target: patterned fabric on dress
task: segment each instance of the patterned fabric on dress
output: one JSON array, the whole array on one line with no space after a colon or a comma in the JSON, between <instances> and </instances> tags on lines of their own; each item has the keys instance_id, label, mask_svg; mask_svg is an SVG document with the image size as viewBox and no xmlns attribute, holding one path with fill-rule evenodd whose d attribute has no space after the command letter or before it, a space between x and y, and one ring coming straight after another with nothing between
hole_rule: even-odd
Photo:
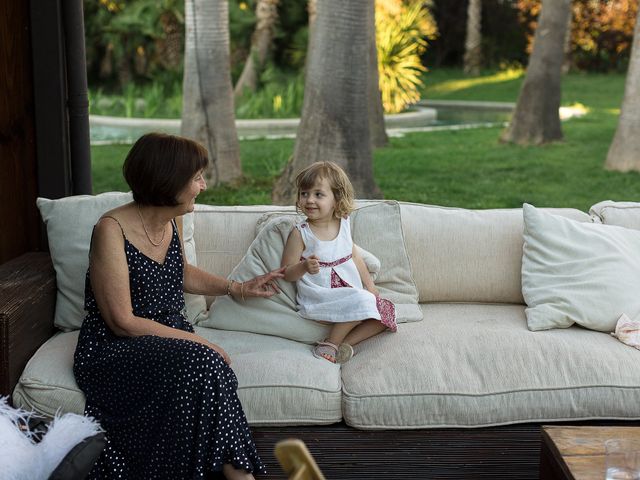
<instances>
[{"instance_id":1,"label":"patterned fabric on dress","mask_svg":"<svg viewBox=\"0 0 640 480\"><path fill-rule=\"evenodd\" d=\"M352 256L353 242L348 218L341 219L339 234L332 240L324 241L317 238L306 221L296 224L296 228L300 231L305 248L302 254L303 259L315 254L319 258L320 270L316 275L307 273L297 281L297 300L299 311L302 317L320 321L326 321L335 323L369 319L379 320L392 331L396 331L395 307L389 300L381 299L363 288L360 276Z\"/></svg>"},{"instance_id":2,"label":"patterned fabric on dress","mask_svg":"<svg viewBox=\"0 0 640 480\"><path fill-rule=\"evenodd\" d=\"M217 352L201 344L187 340L148 335L136 337L116 336L105 323L98 308L87 271L85 290L85 308L87 313L81 329L74 359L74 373L78 384L86 397L85 413L97 419L106 431L107 445L88 478L97 479L182 479L202 478L219 471L227 463L251 472L264 472L264 467L256 451L243 410L236 394L238 383L234 373ZM129 272L130 292L134 315L147 318L173 328L193 332L193 327L184 318L183 263L180 242L175 225L164 263L160 264L145 255L124 237L124 245Z\"/></svg>"}]
</instances>

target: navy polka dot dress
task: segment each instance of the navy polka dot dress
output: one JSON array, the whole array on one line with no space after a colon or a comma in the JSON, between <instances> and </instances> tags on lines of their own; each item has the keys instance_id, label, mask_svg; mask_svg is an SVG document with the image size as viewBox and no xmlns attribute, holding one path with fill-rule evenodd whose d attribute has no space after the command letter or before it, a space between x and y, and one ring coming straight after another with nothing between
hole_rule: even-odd
<instances>
[{"instance_id":1,"label":"navy polka dot dress","mask_svg":"<svg viewBox=\"0 0 640 480\"><path fill-rule=\"evenodd\" d=\"M88 312L81 329L75 354L74 373L78 384L86 397L86 414L97 419L106 431L107 445L90 476L95 479L185 479L207 478L213 472L219 472L226 463L253 473L264 473L264 467L256 451L243 410L236 394L237 380L234 373L217 352L201 344L192 341L155 336L117 337L106 325L98 309L87 272L85 292L85 308ZM184 318L183 265L180 240L174 223L171 242L164 263L160 264L146 256L125 238L124 242L128 266L133 313L137 316L148 318L177 329L193 332L193 328Z\"/></svg>"}]
</instances>

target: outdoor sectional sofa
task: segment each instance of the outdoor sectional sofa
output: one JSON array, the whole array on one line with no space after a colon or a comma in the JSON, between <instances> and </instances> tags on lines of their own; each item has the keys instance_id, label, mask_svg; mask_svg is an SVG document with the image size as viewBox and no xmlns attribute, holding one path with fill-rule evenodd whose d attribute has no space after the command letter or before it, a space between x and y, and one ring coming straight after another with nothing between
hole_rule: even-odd
<instances>
[{"instance_id":1,"label":"outdoor sectional sofa","mask_svg":"<svg viewBox=\"0 0 640 480\"><path fill-rule=\"evenodd\" d=\"M288 437L303 438L328 478L538 478L540 425L548 422L636 424L640 414L640 352L610 335L620 314L637 317L640 304L625 297L631 290L640 291L640 279L615 262L619 237L631 251L640 244L640 208L640 204L600 202L587 213L573 209L527 209L528 221L523 221L523 209L470 210L388 201L360 201L351 221L355 242L361 247L382 294L397 302L400 322L397 333L386 332L357 346L355 356L341 367L312 357L310 343L326 334L326 327L296 316L293 285L286 285L278 299L237 302L221 296L207 313L207 298L187 296L188 315L199 333L227 350L239 380L239 394L261 453L270 467L270 478L283 478L272 453L275 442ZM38 205L46 224L51 254L30 253L0 267L2 358L1 394L12 392L13 404L51 416L58 412L83 412L84 398L75 383L71 365L82 315L82 298L90 229L102 212L130 200L129 194L113 193L90 197L72 197L55 201L39 199ZM186 259L205 269L241 280L278 263L282 244L295 217L293 208L273 206L224 207L197 205L195 213L182 219ZM616 305L597 314L578 310L572 313L584 326L565 324L549 329L544 303L566 302L564 287L579 284L577 295L587 293L597 308L612 300ZM570 272L543 264L577 252L593 258L564 261ZM590 243L591 232L606 232L604 245ZM627 262L632 267L640 261L640 249Z\"/></svg>"}]
</instances>

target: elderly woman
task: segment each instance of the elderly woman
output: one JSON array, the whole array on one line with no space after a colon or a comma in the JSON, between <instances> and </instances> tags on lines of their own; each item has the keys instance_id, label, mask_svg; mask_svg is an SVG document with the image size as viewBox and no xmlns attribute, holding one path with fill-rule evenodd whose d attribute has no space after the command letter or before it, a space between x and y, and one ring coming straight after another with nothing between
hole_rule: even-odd
<instances>
[{"instance_id":1,"label":"elderly woman","mask_svg":"<svg viewBox=\"0 0 640 480\"><path fill-rule=\"evenodd\" d=\"M264 467L257 453L236 391L237 381L228 356L222 348L197 335L184 316L185 304L183 292L211 295L231 295L238 298L271 296L279 291L276 282L283 272L274 271L241 284L203 271L185 263L177 218L193 210L196 197L206 186L203 176L208 157L204 147L185 138L161 134L149 134L140 138L131 149L124 163L124 175L133 193L133 202L105 213L94 227L85 292L86 315L75 352L74 373L78 384L86 396L86 414L95 417L105 429L108 443L91 473L90 478L155 479L207 478L221 471L227 479L253 478L252 472L262 472Z\"/></svg>"}]
</instances>

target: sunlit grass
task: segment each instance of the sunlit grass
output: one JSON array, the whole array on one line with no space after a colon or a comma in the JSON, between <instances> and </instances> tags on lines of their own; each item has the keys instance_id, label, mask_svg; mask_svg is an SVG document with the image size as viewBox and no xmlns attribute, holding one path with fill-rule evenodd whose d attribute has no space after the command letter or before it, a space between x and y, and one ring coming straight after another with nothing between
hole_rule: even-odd
<instances>
[{"instance_id":1,"label":"sunlit grass","mask_svg":"<svg viewBox=\"0 0 640 480\"><path fill-rule=\"evenodd\" d=\"M478 87L484 85L496 84L515 80L521 78L524 74L524 70L520 68L510 68L510 69L499 71L493 74L470 78L454 79L438 83L428 89L433 94L452 94L460 91Z\"/></svg>"}]
</instances>

